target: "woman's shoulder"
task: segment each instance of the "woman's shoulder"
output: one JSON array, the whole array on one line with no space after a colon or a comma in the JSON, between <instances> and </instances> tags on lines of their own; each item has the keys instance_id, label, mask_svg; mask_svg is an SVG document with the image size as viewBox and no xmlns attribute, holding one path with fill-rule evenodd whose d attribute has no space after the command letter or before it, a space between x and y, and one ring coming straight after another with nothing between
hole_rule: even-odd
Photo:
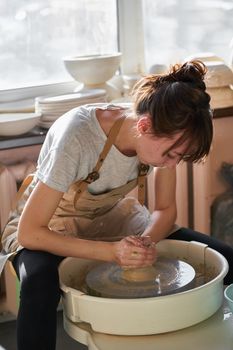
<instances>
[{"instance_id":1,"label":"woman's shoulder","mask_svg":"<svg viewBox=\"0 0 233 350\"><path fill-rule=\"evenodd\" d=\"M79 106L67 112L58 118L53 124L50 128L48 132L47 137L52 138L56 138L57 140L71 137L80 134L82 135L87 125L91 123L92 115L91 110L87 108L85 107L87 106Z\"/></svg>"},{"instance_id":2,"label":"woman's shoulder","mask_svg":"<svg viewBox=\"0 0 233 350\"><path fill-rule=\"evenodd\" d=\"M95 104L88 104L77 107L71 110L59 117L51 127L48 132L47 137L52 143L61 141L64 142L70 142L75 139L80 141L84 138L86 144L87 137L96 138L96 137L101 138L102 142L105 138L104 131L101 124L96 116L96 111L101 110L108 111L112 111L114 115L116 111L120 107L124 109L125 106L116 105L111 103L97 103Z\"/></svg>"},{"instance_id":3,"label":"woman's shoulder","mask_svg":"<svg viewBox=\"0 0 233 350\"><path fill-rule=\"evenodd\" d=\"M50 129L51 131L58 130L56 129L61 130L61 128L64 130L71 128L71 130L74 126L78 126L81 127L92 122L94 116L97 109L108 109L108 106L112 106L108 103L96 103L94 104L87 104L79 106L70 110L57 119Z\"/></svg>"}]
</instances>

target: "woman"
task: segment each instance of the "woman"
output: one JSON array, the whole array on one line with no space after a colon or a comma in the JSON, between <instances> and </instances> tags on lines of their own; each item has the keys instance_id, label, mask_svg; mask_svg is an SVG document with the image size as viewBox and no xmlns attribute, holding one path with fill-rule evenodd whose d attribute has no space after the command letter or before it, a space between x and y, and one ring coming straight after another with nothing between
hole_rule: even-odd
<instances>
[{"instance_id":1,"label":"woman","mask_svg":"<svg viewBox=\"0 0 233 350\"><path fill-rule=\"evenodd\" d=\"M63 258L68 256L116 262L122 266L130 266L137 267L151 265L156 259L156 243L166 237L180 239L203 241L223 253L228 259L233 250L209 237L188 230L175 228L176 212L175 192L176 188L176 177L175 166L181 161L197 162L209 153L212 137L212 115L209 104L210 98L206 92L204 83L205 65L197 60L172 67L171 72L162 76L150 76L140 79L133 92L133 109L127 109L122 106L102 104L82 106L67 113L56 121L49 131L39 156L37 171L32 182L24 193L3 234L2 242L6 253L11 254L18 250L12 262L21 282L21 293L18 320L18 350L55 349L56 335L56 310L60 297L58 274L58 266ZM153 168L158 167L155 183L156 203L152 215L135 199L124 196L139 183L139 200L143 203L143 190L145 174Z\"/></svg>"}]
</instances>

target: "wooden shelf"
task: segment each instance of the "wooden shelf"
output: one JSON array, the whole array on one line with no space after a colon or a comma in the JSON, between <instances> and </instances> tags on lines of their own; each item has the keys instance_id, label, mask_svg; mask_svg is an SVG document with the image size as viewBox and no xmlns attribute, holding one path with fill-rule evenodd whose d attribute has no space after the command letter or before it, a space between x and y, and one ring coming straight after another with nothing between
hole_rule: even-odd
<instances>
[{"instance_id":1,"label":"wooden shelf","mask_svg":"<svg viewBox=\"0 0 233 350\"><path fill-rule=\"evenodd\" d=\"M233 115L233 106L229 107L223 108L219 108L213 109L213 117L215 118L219 118L232 117Z\"/></svg>"}]
</instances>

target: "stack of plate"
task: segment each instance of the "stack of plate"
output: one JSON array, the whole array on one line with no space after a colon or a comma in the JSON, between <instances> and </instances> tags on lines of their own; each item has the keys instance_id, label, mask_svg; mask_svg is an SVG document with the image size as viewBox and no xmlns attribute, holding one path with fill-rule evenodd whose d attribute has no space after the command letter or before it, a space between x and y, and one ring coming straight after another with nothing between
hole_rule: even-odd
<instances>
[{"instance_id":1,"label":"stack of plate","mask_svg":"<svg viewBox=\"0 0 233 350\"><path fill-rule=\"evenodd\" d=\"M35 100L35 108L36 112L40 113L41 117L40 121L38 125L44 128L49 128L53 124L55 120L68 111L81 105L95 103L99 103L106 102L106 91L102 89L90 89L88 90L84 90L75 93L71 93L64 95L41 97L37 97Z\"/></svg>"},{"instance_id":2,"label":"stack of plate","mask_svg":"<svg viewBox=\"0 0 233 350\"><path fill-rule=\"evenodd\" d=\"M205 63L208 69L205 80L207 89L207 91L211 97L210 104L212 108L225 108L233 106L233 91L232 87L233 83L233 73L231 69L224 62L218 61L207 61Z\"/></svg>"},{"instance_id":3,"label":"stack of plate","mask_svg":"<svg viewBox=\"0 0 233 350\"><path fill-rule=\"evenodd\" d=\"M221 57L219 57L213 53L208 52L206 53L198 53L193 55L186 58L185 61L194 60L200 60L204 62L207 68L207 73L205 77L205 81L208 92L211 98L210 104L212 109L221 108L227 108L233 106L233 72L231 68L225 63Z\"/></svg>"}]
</instances>

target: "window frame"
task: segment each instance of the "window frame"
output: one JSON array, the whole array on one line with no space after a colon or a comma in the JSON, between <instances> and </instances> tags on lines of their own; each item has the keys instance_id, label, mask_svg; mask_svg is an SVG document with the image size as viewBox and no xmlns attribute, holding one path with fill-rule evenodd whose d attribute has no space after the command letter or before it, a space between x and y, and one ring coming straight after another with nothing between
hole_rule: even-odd
<instances>
[{"instance_id":1,"label":"window frame","mask_svg":"<svg viewBox=\"0 0 233 350\"><path fill-rule=\"evenodd\" d=\"M145 62L144 39L143 12L142 0L117 0L118 18L118 25L119 49L122 53L122 58L123 56L121 67L122 74L139 74L145 72Z\"/></svg>"}]
</instances>

